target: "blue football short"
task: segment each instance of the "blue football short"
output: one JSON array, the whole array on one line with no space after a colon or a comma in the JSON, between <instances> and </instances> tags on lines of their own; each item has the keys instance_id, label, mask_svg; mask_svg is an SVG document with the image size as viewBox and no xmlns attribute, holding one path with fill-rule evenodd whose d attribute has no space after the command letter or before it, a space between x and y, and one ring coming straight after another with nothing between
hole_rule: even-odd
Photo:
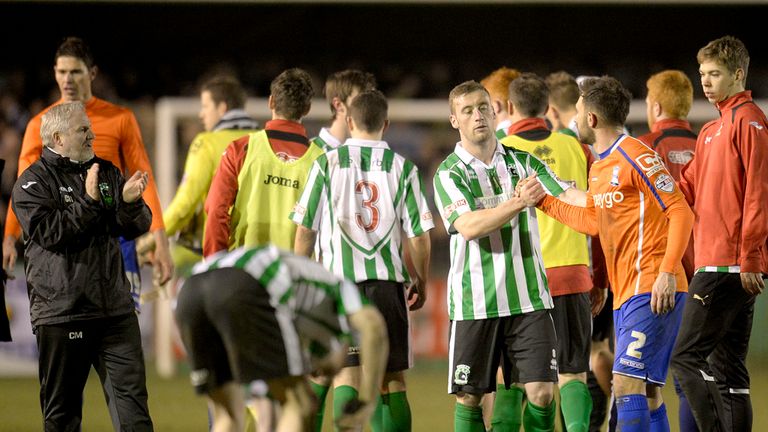
<instances>
[{"instance_id":1,"label":"blue football short","mask_svg":"<svg viewBox=\"0 0 768 432\"><path fill-rule=\"evenodd\" d=\"M633 296L618 309L613 311L616 341L613 373L641 379L659 385L665 385L671 355L682 317L682 312L686 297L685 293L677 292L675 296L675 305L673 310L663 315L655 315L651 312L650 303L651 297L650 293Z\"/></svg>"}]
</instances>

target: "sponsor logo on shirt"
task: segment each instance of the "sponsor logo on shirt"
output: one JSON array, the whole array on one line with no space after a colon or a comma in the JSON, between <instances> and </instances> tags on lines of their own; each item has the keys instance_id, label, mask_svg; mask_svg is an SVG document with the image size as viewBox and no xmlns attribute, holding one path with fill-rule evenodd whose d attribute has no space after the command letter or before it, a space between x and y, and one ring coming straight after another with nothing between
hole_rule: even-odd
<instances>
[{"instance_id":1,"label":"sponsor logo on shirt","mask_svg":"<svg viewBox=\"0 0 768 432\"><path fill-rule=\"evenodd\" d=\"M515 176L515 177L519 176L515 165L513 164L509 164L508 163L507 168L511 176Z\"/></svg>"},{"instance_id":2,"label":"sponsor logo on shirt","mask_svg":"<svg viewBox=\"0 0 768 432\"><path fill-rule=\"evenodd\" d=\"M462 198L462 199L448 205L443 208L443 213L445 218L448 219L451 214L457 209L457 208L468 205L466 200Z\"/></svg>"},{"instance_id":3,"label":"sponsor logo on shirt","mask_svg":"<svg viewBox=\"0 0 768 432\"><path fill-rule=\"evenodd\" d=\"M60 186L59 189L62 192L73 192L73 191L72 187L68 187Z\"/></svg>"},{"instance_id":4,"label":"sponsor logo on shirt","mask_svg":"<svg viewBox=\"0 0 768 432\"><path fill-rule=\"evenodd\" d=\"M755 121L751 121L750 120L749 125L754 127L758 129L758 130L762 130L764 127L757 122Z\"/></svg>"},{"instance_id":5,"label":"sponsor logo on shirt","mask_svg":"<svg viewBox=\"0 0 768 432\"><path fill-rule=\"evenodd\" d=\"M668 162L676 164L683 165L687 164L694 156L694 152L690 150L684 150L682 151L671 151L667 154L667 158Z\"/></svg>"},{"instance_id":6,"label":"sponsor logo on shirt","mask_svg":"<svg viewBox=\"0 0 768 432\"><path fill-rule=\"evenodd\" d=\"M263 183L267 185L277 185L285 187L291 187L295 189L299 189L299 181L293 179L276 176L270 175L272 174L267 174L266 178Z\"/></svg>"},{"instance_id":7,"label":"sponsor logo on shirt","mask_svg":"<svg viewBox=\"0 0 768 432\"><path fill-rule=\"evenodd\" d=\"M470 366L464 364L460 364L456 366L454 373L454 383L458 385L464 385L468 384L468 380L470 372Z\"/></svg>"},{"instance_id":8,"label":"sponsor logo on shirt","mask_svg":"<svg viewBox=\"0 0 768 432\"><path fill-rule=\"evenodd\" d=\"M533 150L533 154L537 157L543 162L550 166L556 164L555 158L551 157L552 149L545 145L540 145Z\"/></svg>"},{"instance_id":9,"label":"sponsor logo on shirt","mask_svg":"<svg viewBox=\"0 0 768 432\"><path fill-rule=\"evenodd\" d=\"M613 191L600 194L593 194L593 199L596 206L602 208L612 208L615 203L621 203L624 199L624 194L620 191Z\"/></svg>"},{"instance_id":10,"label":"sponsor logo on shirt","mask_svg":"<svg viewBox=\"0 0 768 432\"><path fill-rule=\"evenodd\" d=\"M429 211L425 212L427 213L422 214L421 219L425 221L432 220L433 218L432 213Z\"/></svg>"},{"instance_id":11,"label":"sponsor logo on shirt","mask_svg":"<svg viewBox=\"0 0 768 432\"><path fill-rule=\"evenodd\" d=\"M707 136L705 140L705 144L710 144L712 140L712 137L711 136Z\"/></svg>"},{"instance_id":12,"label":"sponsor logo on shirt","mask_svg":"<svg viewBox=\"0 0 768 432\"><path fill-rule=\"evenodd\" d=\"M35 181L30 181L25 184L21 186L21 187L26 190L33 185L38 183Z\"/></svg>"},{"instance_id":13,"label":"sponsor logo on shirt","mask_svg":"<svg viewBox=\"0 0 768 432\"><path fill-rule=\"evenodd\" d=\"M487 209L494 208L506 201L510 199L512 195L509 191L501 194L485 197L477 197L476 202L478 203L478 207L482 209Z\"/></svg>"},{"instance_id":14,"label":"sponsor logo on shirt","mask_svg":"<svg viewBox=\"0 0 768 432\"><path fill-rule=\"evenodd\" d=\"M670 193L674 190L674 181L669 175L661 173L658 177L655 182L655 187L659 190Z\"/></svg>"},{"instance_id":15,"label":"sponsor logo on shirt","mask_svg":"<svg viewBox=\"0 0 768 432\"><path fill-rule=\"evenodd\" d=\"M655 153L644 153L635 159L635 161L638 165L644 172L646 176L651 177L656 173L664 169L663 163L659 155Z\"/></svg>"}]
</instances>

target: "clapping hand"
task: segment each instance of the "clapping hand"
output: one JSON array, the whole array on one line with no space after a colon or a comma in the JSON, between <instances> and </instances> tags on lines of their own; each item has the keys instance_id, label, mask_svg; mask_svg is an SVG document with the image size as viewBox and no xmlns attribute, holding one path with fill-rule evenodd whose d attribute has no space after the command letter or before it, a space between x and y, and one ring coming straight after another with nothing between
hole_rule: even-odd
<instances>
[{"instance_id":1,"label":"clapping hand","mask_svg":"<svg viewBox=\"0 0 768 432\"><path fill-rule=\"evenodd\" d=\"M87 171L85 182L85 188L87 195L95 201L101 201L101 195L98 184L99 181L98 177L99 169L99 163L94 163Z\"/></svg>"},{"instance_id":2,"label":"clapping hand","mask_svg":"<svg viewBox=\"0 0 768 432\"><path fill-rule=\"evenodd\" d=\"M139 200L147 186L149 178L147 172L138 171L126 181L123 189L122 198L125 203L133 203ZM97 164L93 165L97 167Z\"/></svg>"}]
</instances>

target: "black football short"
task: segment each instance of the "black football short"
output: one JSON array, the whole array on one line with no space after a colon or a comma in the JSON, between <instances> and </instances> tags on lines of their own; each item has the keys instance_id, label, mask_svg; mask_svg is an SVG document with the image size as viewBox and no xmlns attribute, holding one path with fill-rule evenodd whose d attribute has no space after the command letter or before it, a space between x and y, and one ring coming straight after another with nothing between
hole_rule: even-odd
<instances>
[{"instance_id":1,"label":"black football short","mask_svg":"<svg viewBox=\"0 0 768 432\"><path fill-rule=\"evenodd\" d=\"M557 382L556 335L549 309L507 317L478 320L452 321L451 330L449 344L449 374L448 393L464 392L472 394L481 394L496 391L496 374L500 361L504 375L504 380L507 386L513 383L546 382Z\"/></svg>"},{"instance_id":2,"label":"black football short","mask_svg":"<svg viewBox=\"0 0 768 432\"><path fill-rule=\"evenodd\" d=\"M188 279L179 293L175 314L182 340L187 350L191 367L191 380L198 393L206 393L232 380L257 387L259 382L265 382L271 379L302 375L308 372L309 368L290 314L287 309L276 309L270 304L269 293L247 272L233 268L223 268L196 275Z\"/></svg>"}]
</instances>

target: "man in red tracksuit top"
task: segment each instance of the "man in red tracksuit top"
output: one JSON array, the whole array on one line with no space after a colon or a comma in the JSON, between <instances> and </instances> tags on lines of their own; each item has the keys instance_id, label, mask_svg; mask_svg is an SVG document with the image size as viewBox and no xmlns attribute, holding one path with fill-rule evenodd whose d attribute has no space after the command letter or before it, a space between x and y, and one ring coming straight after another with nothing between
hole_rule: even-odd
<instances>
[{"instance_id":1,"label":"man in red tracksuit top","mask_svg":"<svg viewBox=\"0 0 768 432\"><path fill-rule=\"evenodd\" d=\"M764 208L768 193L768 120L744 87L750 57L743 43L734 37L727 36L711 42L699 51L697 57L704 95L720 111L720 118L706 124L698 136L695 157L683 172L680 186L696 214L694 229L696 273L689 288L689 295L672 360L672 369L688 400L700 431L750 431L752 424L752 412L749 394L749 375L745 363L752 324L755 298L764 289L765 283L763 279L768 272L768 217Z\"/></svg>"},{"instance_id":2,"label":"man in red tracksuit top","mask_svg":"<svg viewBox=\"0 0 768 432\"><path fill-rule=\"evenodd\" d=\"M646 99L648 125L650 129L649 133L638 138L660 155L672 177L679 183L683 167L693 158L697 136L686 119L691 108L693 97L693 87L691 81L683 72L676 70L666 70L655 74L649 78L646 85L648 91ZM691 281L695 269L694 264L693 237L683 257L683 265L688 281Z\"/></svg>"}]
</instances>

